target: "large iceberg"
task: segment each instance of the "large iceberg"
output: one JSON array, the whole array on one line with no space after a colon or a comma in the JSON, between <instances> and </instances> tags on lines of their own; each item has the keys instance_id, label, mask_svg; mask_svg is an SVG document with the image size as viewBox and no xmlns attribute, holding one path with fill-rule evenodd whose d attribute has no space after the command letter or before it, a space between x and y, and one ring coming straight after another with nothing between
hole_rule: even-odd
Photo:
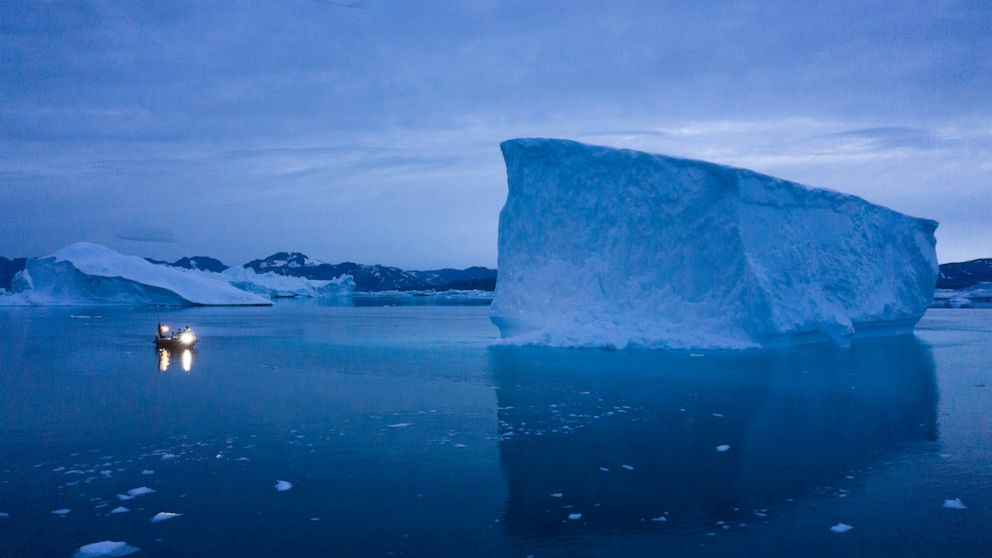
<instances>
[{"instance_id":1,"label":"large iceberg","mask_svg":"<svg viewBox=\"0 0 992 558\"><path fill-rule=\"evenodd\" d=\"M0 304L57 305L100 304L194 305L270 305L271 301L256 294L235 288L219 274L157 265L136 256L123 255L100 245L82 242L66 247L44 258L27 260L25 269L17 274L12 281L13 294L0 297Z\"/></svg>"},{"instance_id":2,"label":"large iceberg","mask_svg":"<svg viewBox=\"0 0 992 558\"><path fill-rule=\"evenodd\" d=\"M935 251L935 221L910 217L851 195L805 186L750 171L710 163L550 139L514 139L501 144L508 175L509 194L499 221L499 274L491 318L506 343L565 346L692 348L749 348L801 341L829 340L845 345L854 334L909 333L932 299L938 269Z\"/></svg>"}]
</instances>

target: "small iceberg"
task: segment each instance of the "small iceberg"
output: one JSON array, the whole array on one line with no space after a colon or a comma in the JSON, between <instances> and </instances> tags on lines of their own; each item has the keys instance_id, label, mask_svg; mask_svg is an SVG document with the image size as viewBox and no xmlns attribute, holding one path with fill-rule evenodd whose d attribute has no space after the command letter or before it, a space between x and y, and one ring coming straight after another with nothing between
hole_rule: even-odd
<instances>
[{"instance_id":1,"label":"small iceberg","mask_svg":"<svg viewBox=\"0 0 992 558\"><path fill-rule=\"evenodd\" d=\"M145 486L140 487L128 490L125 494L118 494L116 495L119 500L124 501L130 500L136 497L145 495L150 494L155 492L155 490Z\"/></svg>"},{"instance_id":2,"label":"small iceberg","mask_svg":"<svg viewBox=\"0 0 992 558\"><path fill-rule=\"evenodd\" d=\"M119 506L110 511L111 514L114 514L127 513L131 510L128 508L123 506Z\"/></svg>"},{"instance_id":3,"label":"small iceberg","mask_svg":"<svg viewBox=\"0 0 992 558\"><path fill-rule=\"evenodd\" d=\"M716 451L719 452L725 452L729 450L730 446L725 444L721 444L721 445L716 446Z\"/></svg>"},{"instance_id":4,"label":"small iceberg","mask_svg":"<svg viewBox=\"0 0 992 558\"><path fill-rule=\"evenodd\" d=\"M955 498L953 499L945 500L943 504L943 508L949 509L964 510L968 508L965 506L960 498Z\"/></svg>"},{"instance_id":5,"label":"small iceberg","mask_svg":"<svg viewBox=\"0 0 992 558\"><path fill-rule=\"evenodd\" d=\"M107 540L85 545L79 548L72 558L120 557L118 556L126 556L137 552L141 549L130 545L122 541L113 541Z\"/></svg>"},{"instance_id":6,"label":"small iceberg","mask_svg":"<svg viewBox=\"0 0 992 558\"><path fill-rule=\"evenodd\" d=\"M274 486L277 491L286 491L290 490L293 486L291 482L283 480L278 480Z\"/></svg>"},{"instance_id":7,"label":"small iceberg","mask_svg":"<svg viewBox=\"0 0 992 558\"><path fill-rule=\"evenodd\" d=\"M852 526L844 523L839 523L829 528L833 533L844 533L854 528Z\"/></svg>"},{"instance_id":8,"label":"small iceberg","mask_svg":"<svg viewBox=\"0 0 992 558\"><path fill-rule=\"evenodd\" d=\"M167 512L159 512L152 517L149 521L155 523L173 519L182 515L181 513Z\"/></svg>"},{"instance_id":9,"label":"small iceberg","mask_svg":"<svg viewBox=\"0 0 992 558\"><path fill-rule=\"evenodd\" d=\"M51 513L56 515L63 516L64 516L71 512L72 510L68 508L59 508L61 509L52 510Z\"/></svg>"}]
</instances>

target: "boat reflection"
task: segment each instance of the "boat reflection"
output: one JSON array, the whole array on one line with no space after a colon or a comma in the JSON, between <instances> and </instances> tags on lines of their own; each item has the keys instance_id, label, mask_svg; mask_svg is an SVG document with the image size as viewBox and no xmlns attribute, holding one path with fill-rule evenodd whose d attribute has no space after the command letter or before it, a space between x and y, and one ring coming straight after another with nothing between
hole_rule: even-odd
<instances>
[{"instance_id":1,"label":"boat reflection","mask_svg":"<svg viewBox=\"0 0 992 558\"><path fill-rule=\"evenodd\" d=\"M168 371L174 359L178 359L182 370L187 373L191 372L194 353L192 349L175 350L171 350L164 348L157 349L158 357L158 367L160 372L164 372Z\"/></svg>"},{"instance_id":2,"label":"boat reflection","mask_svg":"<svg viewBox=\"0 0 992 558\"><path fill-rule=\"evenodd\" d=\"M647 351L616 352L495 347L490 356L496 377L501 461L509 486L505 523L512 533L526 537L572 533L577 522L566 520L570 514L581 513L581 522L589 527L618 531L666 528L700 531L720 522L749 522L781 512L802 499L840 495L844 483L900 453L935 451L937 435L937 390L934 365L928 347L912 337L861 340L848 350L806 346L789 350L696 354Z\"/></svg>"}]
</instances>

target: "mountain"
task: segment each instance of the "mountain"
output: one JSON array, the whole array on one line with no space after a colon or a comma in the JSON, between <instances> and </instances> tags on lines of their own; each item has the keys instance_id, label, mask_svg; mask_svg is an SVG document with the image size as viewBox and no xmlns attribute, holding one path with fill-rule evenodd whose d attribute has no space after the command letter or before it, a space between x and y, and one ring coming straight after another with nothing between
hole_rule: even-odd
<instances>
[{"instance_id":1,"label":"mountain","mask_svg":"<svg viewBox=\"0 0 992 558\"><path fill-rule=\"evenodd\" d=\"M181 268L208 271L218 273L222 272L229 268L219 260L210 257L202 256L195 256L191 257L184 257L174 262L170 262L149 258L145 258L146 261L155 264Z\"/></svg>"},{"instance_id":2,"label":"mountain","mask_svg":"<svg viewBox=\"0 0 992 558\"><path fill-rule=\"evenodd\" d=\"M992 282L992 258L985 258L962 262L941 264L937 282L937 289L960 290L984 282Z\"/></svg>"},{"instance_id":3,"label":"mountain","mask_svg":"<svg viewBox=\"0 0 992 558\"><path fill-rule=\"evenodd\" d=\"M496 270L483 267L472 267L462 270L448 268L424 271L406 271L399 268L379 265L368 265L349 262L330 264L314 260L299 252L279 252L266 258L253 260L243 265L257 273L272 272L284 275L303 277L314 280L330 280L346 274L354 278L356 292L375 292L395 290L444 290L465 289L494 290L495 286Z\"/></svg>"},{"instance_id":4,"label":"mountain","mask_svg":"<svg viewBox=\"0 0 992 558\"><path fill-rule=\"evenodd\" d=\"M25 268L26 262L26 258L18 258L8 259L0 256L0 289L11 290L11 282L14 275Z\"/></svg>"}]
</instances>

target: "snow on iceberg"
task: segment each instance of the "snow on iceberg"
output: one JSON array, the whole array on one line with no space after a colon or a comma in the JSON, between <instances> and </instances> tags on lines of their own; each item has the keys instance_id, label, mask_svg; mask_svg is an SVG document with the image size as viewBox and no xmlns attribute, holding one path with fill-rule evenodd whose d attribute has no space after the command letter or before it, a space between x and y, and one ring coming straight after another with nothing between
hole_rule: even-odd
<instances>
[{"instance_id":1,"label":"snow on iceberg","mask_svg":"<svg viewBox=\"0 0 992 558\"><path fill-rule=\"evenodd\" d=\"M12 283L14 294L4 297L0 304L53 305L102 304L198 305L267 305L272 303L267 299L233 287L218 274L157 265L136 256L123 255L103 246L82 242L66 247L45 258L28 260L24 270L15 275Z\"/></svg>"},{"instance_id":2,"label":"snow on iceberg","mask_svg":"<svg viewBox=\"0 0 992 558\"><path fill-rule=\"evenodd\" d=\"M750 348L797 341L830 340L843 345L856 333L898 333L911 331L931 300L938 271L935 250L935 221L910 217L850 195L805 186L746 170L697 161L549 139L515 139L501 144L507 168L509 191L499 224L499 276L490 317L506 343L569 346L692 348Z\"/></svg>"}]
</instances>

